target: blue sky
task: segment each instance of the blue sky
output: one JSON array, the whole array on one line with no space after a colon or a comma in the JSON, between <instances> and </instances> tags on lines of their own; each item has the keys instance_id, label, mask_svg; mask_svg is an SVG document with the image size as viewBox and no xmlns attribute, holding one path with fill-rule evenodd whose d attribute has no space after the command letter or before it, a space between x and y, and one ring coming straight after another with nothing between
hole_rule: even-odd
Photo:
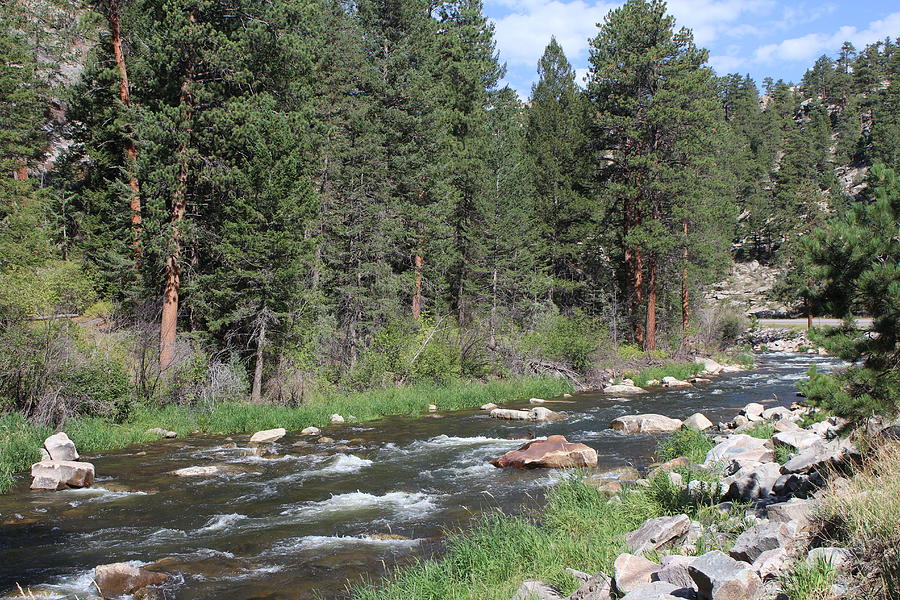
<instances>
[{"instance_id":1,"label":"blue sky","mask_svg":"<svg viewBox=\"0 0 900 600\"><path fill-rule=\"evenodd\" d=\"M678 25L693 29L697 43L710 50L710 63L720 75L730 72L749 73L759 83L766 76L797 82L816 58L824 53L834 56L844 40L849 40L858 48L887 36L900 37L900 4L883 0L834 1L722 0L669 0L669 12L675 15ZM501 62L507 63L506 81L526 99L536 75L536 64L551 36L555 35L578 72L579 83L587 70L588 48L587 39L596 35L596 24L602 21L608 11L621 3L602 0L485 0L485 12L495 23L497 44Z\"/></svg>"}]
</instances>

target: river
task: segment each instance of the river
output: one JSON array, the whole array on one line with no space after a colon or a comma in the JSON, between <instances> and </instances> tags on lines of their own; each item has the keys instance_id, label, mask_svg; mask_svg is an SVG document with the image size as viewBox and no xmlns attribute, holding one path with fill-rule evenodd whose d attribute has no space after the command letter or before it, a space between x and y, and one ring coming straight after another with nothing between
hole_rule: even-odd
<instances>
[{"instance_id":1,"label":"river","mask_svg":"<svg viewBox=\"0 0 900 600\"><path fill-rule=\"evenodd\" d=\"M537 423L498 421L477 410L438 413L418 418L398 417L330 428L322 433L337 440L333 443L293 446L303 438L292 432L279 441L276 457L245 456L246 436L233 436L239 448L229 448L223 437L200 437L165 441L89 457L98 474L95 488L57 492L30 492L26 478L0 501L0 594L17 598L16 583L29 587L37 598L91 597L92 569L95 565L129 560L142 564L162 560L166 571L179 574L172 593L179 600L214 600L346 598L347 581L373 580L401 562L439 552L442 531L463 527L484 510L526 513L538 509L543 491L561 476L557 471L497 470L486 462L523 443L513 437L564 434L570 441L587 443L599 452L598 473L629 465L640 468L649 464L657 439L649 435L624 435L607 428L617 416L649 412L684 418L700 410L714 422L730 419L744 404L787 405L795 398L797 382L812 364L826 371L841 363L833 358L769 352L758 356L758 370L718 376L710 383L622 398L587 392L545 404L568 415L564 421ZM169 473L177 468L212 464L228 466L229 474L211 478L179 478ZM527 406L527 400L507 406Z\"/></svg>"}]
</instances>

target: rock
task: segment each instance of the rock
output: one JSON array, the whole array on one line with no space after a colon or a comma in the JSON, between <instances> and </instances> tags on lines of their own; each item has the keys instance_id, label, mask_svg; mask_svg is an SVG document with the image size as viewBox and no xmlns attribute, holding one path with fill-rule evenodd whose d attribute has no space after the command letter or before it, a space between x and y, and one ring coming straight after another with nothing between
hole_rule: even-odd
<instances>
[{"instance_id":1,"label":"rock","mask_svg":"<svg viewBox=\"0 0 900 600\"><path fill-rule=\"evenodd\" d=\"M569 596L568 600L608 600L611 596L611 580L608 576L601 572L591 577L580 586L579 589Z\"/></svg>"},{"instance_id":2,"label":"rock","mask_svg":"<svg viewBox=\"0 0 900 600\"><path fill-rule=\"evenodd\" d=\"M774 451L767 447L767 440L759 439L743 434L736 434L719 443L708 451L703 465L707 467L722 463L727 463L733 460L737 460L741 462L747 462L751 461L766 462L774 460Z\"/></svg>"},{"instance_id":3,"label":"rock","mask_svg":"<svg viewBox=\"0 0 900 600\"><path fill-rule=\"evenodd\" d=\"M749 418L756 418L756 420L762 419L762 414L766 408L762 404L756 403L749 403L741 410L741 414Z\"/></svg>"},{"instance_id":4,"label":"rock","mask_svg":"<svg viewBox=\"0 0 900 600\"><path fill-rule=\"evenodd\" d=\"M681 514L674 516L664 516L646 520L638 529L626 534L625 539L626 545L632 553L640 555L647 551L656 549L687 533L691 520L686 514Z\"/></svg>"},{"instance_id":5,"label":"rock","mask_svg":"<svg viewBox=\"0 0 900 600\"><path fill-rule=\"evenodd\" d=\"M760 464L743 466L736 473L722 480L725 499L734 500L750 500L758 498L763 498L772 494L775 484L781 476L780 464L768 462Z\"/></svg>"},{"instance_id":6,"label":"rock","mask_svg":"<svg viewBox=\"0 0 900 600\"><path fill-rule=\"evenodd\" d=\"M635 394L646 393L647 390L633 385L621 384L611 385L603 388L603 393L608 394Z\"/></svg>"},{"instance_id":7,"label":"rock","mask_svg":"<svg viewBox=\"0 0 900 600\"><path fill-rule=\"evenodd\" d=\"M752 564L763 552L781 547L790 550L794 544L798 535L795 527L788 523L768 521L763 521L742 533L736 540L729 554L732 558Z\"/></svg>"},{"instance_id":8,"label":"rock","mask_svg":"<svg viewBox=\"0 0 900 600\"><path fill-rule=\"evenodd\" d=\"M780 547L763 552L753 563L752 568L762 580L769 580L779 577L786 570L789 557L787 550Z\"/></svg>"},{"instance_id":9,"label":"rock","mask_svg":"<svg viewBox=\"0 0 900 600\"><path fill-rule=\"evenodd\" d=\"M547 401L546 400L538 398L530 398L529 403L533 405L543 404Z\"/></svg>"},{"instance_id":10,"label":"rock","mask_svg":"<svg viewBox=\"0 0 900 600\"><path fill-rule=\"evenodd\" d=\"M520 468L557 468L580 467L593 467L597 465L598 458L595 450L583 444L568 442L564 436L554 435L544 439L532 440L516 450L511 451L491 462L494 466L502 468L509 466Z\"/></svg>"},{"instance_id":11,"label":"rock","mask_svg":"<svg viewBox=\"0 0 900 600\"><path fill-rule=\"evenodd\" d=\"M848 549L837 547L820 547L809 550L806 561L810 564L814 564L818 561L823 561L829 563L836 571L841 572L847 570L853 557L852 553Z\"/></svg>"},{"instance_id":12,"label":"rock","mask_svg":"<svg viewBox=\"0 0 900 600\"><path fill-rule=\"evenodd\" d=\"M611 428L626 433L665 433L674 431L678 429L682 426L682 421L657 414L643 414L639 415L628 415L614 419L611 424Z\"/></svg>"},{"instance_id":13,"label":"rock","mask_svg":"<svg viewBox=\"0 0 900 600\"><path fill-rule=\"evenodd\" d=\"M570 568L565 568L564 571L569 574L575 579L581 583L585 583L590 580L593 576L589 573Z\"/></svg>"},{"instance_id":14,"label":"rock","mask_svg":"<svg viewBox=\"0 0 900 600\"><path fill-rule=\"evenodd\" d=\"M318 443L333 443L335 440L333 438L325 436L321 436L323 437L319 437L316 441Z\"/></svg>"},{"instance_id":15,"label":"rock","mask_svg":"<svg viewBox=\"0 0 900 600\"><path fill-rule=\"evenodd\" d=\"M338 424L346 422L345 421L344 417L338 414L332 414L330 418L330 422L334 424Z\"/></svg>"},{"instance_id":16,"label":"rock","mask_svg":"<svg viewBox=\"0 0 900 600\"><path fill-rule=\"evenodd\" d=\"M792 521L796 523L801 530L807 527L811 521L813 501L797 498L791 498L789 501L768 505L765 510L766 516L770 521L786 523Z\"/></svg>"},{"instance_id":17,"label":"rock","mask_svg":"<svg viewBox=\"0 0 900 600\"><path fill-rule=\"evenodd\" d=\"M565 418L560 414L543 407L536 407L529 410L505 409L497 408L490 411L490 417L505 420L547 421L551 421L560 420Z\"/></svg>"},{"instance_id":18,"label":"rock","mask_svg":"<svg viewBox=\"0 0 900 600\"><path fill-rule=\"evenodd\" d=\"M154 435L160 438L173 439L177 437L177 432L167 430L162 428L157 427L155 428L151 428L146 431L147 434Z\"/></svg>"},{"instance_id":19,"label":"rock","mask_svg":"<svg viewBox=\"0 0 900 600\"><path fill-rule=\"evenodd\" d=\"M768 420L775 421L791 417L793 413L788 408L780 406L764 409L761 414L763 419Z\"/></svg>"},{"instance_id":20,"label":"rock","mask_svg":"<svg viewBox=\"0 0 900 600\"><path fill-rule=\"evenodd\" d=\"M685 588L696 589L696 585L690 576L688 568L694 561L695 557L684 556L680 555L672 555L661 558L662 567L655 576L657 580L670 583L675 585L679 588Z\"/></svg>"},{"instance_id":21,"label":"rock","mask_svg":"<svg viewBox=\"0 0 900 600\"><path fill-rule=\"evenodd\" d=\"M739 414L734 418L730 424L731 428L737 429L747 426L751 421L747 416Z\"/></svg>"},{"instance_id":22,"label":"rock","mask_svg":"<svg viewBox=\"0 0 900 600\"><path fill-rule=\"evenodd\" d=\"M683 421L683 428L693 428L702 431L712 427L713 423L704 415L698 412L693 414Z\"/></svg>"},{"instance_id":23,"label":"rock","mask_svg":"<svg viewBox=\"0 0 900 600\"><path fill-rule=\"evenodd\" d=\"M654 581L654 582L639 584L631 591L621 598L621 600L683 600L684 595L675 596L673 594L679 591L679 587L671 583L663 581Z\"/></svg>"},{"instance_id":24,"label":"rock","mask_svg":"<svg viewBox=\"0 0 900 600\"><path fill-rule=\"evenodd\" d=\"M663 387L671 388L684 387L691 387L691 385L688 381L679 380L675 377L667 376L668 377L663 377L662 382Z\"/></svg>"},{"instance_id":25,"label":"rock","mask_svg":"<svg viewBox=\"0 0 900 600\"><path fill-rule=\"evenodd\" d=\"M693 384L706 383L710 383L711 381L710 379L698 377L693 377L688 380L688 381Z\"/></svg>"},{"instance_id":26,"label":"rock","mask_svg":"<svg viewBox=\"0 0 900 600\"><path fill-rule=\"evenodd\" d=\"M217 466L196 466L179 469L171 472L174 475L181 477L207 477L221 474L223 471Z\"/></svg>"},{"instance_id":27,"label":"rock","mask_svg":"<svg viewBox=\"0 0 900 600\"><path fill-rule=\"evenodd\" d=\"M690 467L691 461L686 457L681 456L657 465L647 473L646 478L649 480L654 478L658 474L664 472L671 472L678 468Z\"/></svg>"},{"instance_id":28,"label":"rock","mask_svg":"<svg viewBox=\"0 0 900 600\"><path fill-rule=\"evenodd\" d=\"M274 443L286 435L286 430L283 428L276 428L274 429L259 431L253 434L248 442L252 444L267 443Z\"/></svg>"},{"instance_id":29,"label":"rock","mask_svg":"<svg viewBox=\"0 0 900 600\"><path fill-rule=\"evenodd\" d=\"M493 403L488 403L481 406L480 409L484 411L491 411L497 408L499 406Z\"/></svg>"},{"instance_id":30,"label":"rock","mask_svg":"<svg viewBox=\"0 0 900 600\"><path fill-rule=\"evenodd\" d=\"M775 434L772 438L774 444L789 447L798 452L805 450L822 442L822 438L809 431L799 430L784 431Z\"/></svg>"},{"instance_id":31,"label":"rock","mask_svg":"<svg viewBox=\"0 0 900 600\"><path fill-rule=\"evenodd\" d=\"M69 438L65 432L59 432L45 439L44 443L44 447L53 461L76 461L79 457L75 445Z\"/></svg>"},{"instance_id":32,"label":"rock","mask_svg":"<svg viewBox=\"0 0 900 600\"><path fill-rule=\"evenodd\" d=\"M437 406L433 404L429 404L427 408L428 412L437 412L438 408Z\"/></svg>"},{"instance_id":33,"label":"rock","mask_svg":"<svg viewBox=\"0 0 900 600\"><path fill-rule=\"evenodd\" d=\"M321 434L321 430L316 427L311 426L303 429L300 432L301 435L310 436L317 436Z\"/></svg>"},{"instance_id":34,"label":"rock","mask_svg":"<svg viewBox=\"0 0 900 600\"><path fill-rule=\"evenodd\" d=\"M51 461L52 459L49 453L46 449L40 447L39 452L40 450L41 459L39 462Z\"/></svg>"},{"instance_id":35,"label":"rock","mask_svg":"<svg viewBox=\"0 0 900 600\"><path fill-rule=\"evenodd\" d=\"M697 595L700 600L753 600L761 585L761 580L749 565L735 560L719 551L711 551L698 558L688 567L690 575L697 586Z\"/></svg>"},{"instance_id":36,"label":"rock","mask_svg":"<svg viewBox=\"0 0 900 600\"><path fill-rule=\"evenodd\" d=\"M131 594L143 588L150 586L157 586L163 584L169 578L166 574L149 571L126 563L113 563L95 567L94 581L104 598L116 598L127 594Z\"/></svg>"},{"instance_id":37,"label":"rock","mask_svg":"<svg viewBox=\"0 0 900 600\"><path fill-rule=\"evenodd\" d=\"M808 475L790 473L782 475L776 482L773 487L773 492L779 496L785 496L792 495L805 490L809 487L808 479Z\"/></svg>"},{"instance_id":38,"label":"rock","mask_svg":"<svg viewBox=\"0 0 900 600\"><path fill-rule=\"evenodd\" d=\"M796 431L802 429L793 421L785 418L779 420L774 423L774 429L776 433L791 431Z\"/></svg>"},{"instance_id":39,"label":"rock","mask_svg":"<svg viewBox=\"0 0 900 600\"><path fill-rule=\"evenodd\" d=\"M616 559L614 565L614 585L617 592L621 594L628 593L640 584L646 583L650 583L652 576L660 570L661 566L643 557L632 554L621 554Z\"/></svg>"},{"instance_id":40,"label":"rock","mask_svg":"<svg viewBox=\"0 0 900 600\"><path fill-rule=\"evenodd\" d=\"M557 589L543 582L542 581L524 581L510 600L562 600L562 597Z\"/></svg>"},{"instance_id":41,"label":"rock","mask_svg":"<svg viewBox=\"0 0 900 600\"><path fill-rule=\"evenodd\" d=\"M94 465L86 462L53 460L39 462L32 465L31 472L33 479L30 489L58 490L67 487L88 487L93 484L95 477Z\"/></svg>"},{"instance_id":42,"label":"rock","mask_svg":"<svg viewBox=\"0 0 900 600\"><path fill-rule=\"evenodd\" d=\"M834 440L830 442L821 442L806 449L790 459L782 468L782 473L807 473L822 470L832 466L837 466L846 460L858 457L858 451L849 440L843 440Z\"/></svg>"},{"instance_id":43,"label":"rock","mask_svg":"<svg viewBox=\"0 0 900 600\"><path fill-rule=\"evenodd\" d=\"M714 360L709 358L703 357L694 357L694 363L703 365L703 372L709 374L717 374L723 370L723 366L718 363Z\"/></svg>"},{"instance_id":44,"label":"rock","mask_svg":"<svg viewBox=\"0 0 900 600\"><path fill-rule=\"evenodd\" d=\"M138 590L132 596L132 600L167 600L165 592L161 588L155 587L146 587Z\"/></svg>"}]
</instances>

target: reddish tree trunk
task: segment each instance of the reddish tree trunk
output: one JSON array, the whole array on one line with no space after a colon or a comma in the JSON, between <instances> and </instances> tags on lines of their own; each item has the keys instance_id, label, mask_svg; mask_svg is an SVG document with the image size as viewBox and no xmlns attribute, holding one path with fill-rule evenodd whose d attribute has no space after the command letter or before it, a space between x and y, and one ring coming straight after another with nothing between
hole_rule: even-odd
<instances>
[{"instance_id":1,"label":"reddish tree trunk","mask_svg":"<svg viewBox=\"0 0 900 600\"><path fill-rule=\"evenodd\" d=\"M642 346L646 346L646 333L641 318L640 312L644 305L644 287L643 280L644 258L641 250L634 250L634 291L635 305L637 309L637 313L635 316L635 337L638 344Z\"/></svg>"},{"instance_id":2,"label":"reddish tree trunk","mask_svg":"<svg viewBox=\"0 0 900 600\"><path fill-rule=\"evenodd\" d=\"M132 242L135 259L135 268L139 268L142 258L141 238L142 226L141 206L138 181L136 175L137 152L133 140L129 137L125 138L125 149L126 167L129 174L128 184L131 190L130 206L131 212ZM115 60L120 76L120 84L119 97L124 106L130 106L130 96L127 71L122 48L120 12L118 2L110 1L108 18Z\"/></svg>"},{"instance_id":3,"label":"reddish tree trunk","mask_svg":"<svg viewBox=\"0 0 900 600\"><path fill-rule=\"evenodd\" d=\"M181 224L185 215L187 190L189 173L188 156L188 148L192 127L191 123L193 115L193 100L191 88L193 81L193 66L189 64L182 84L179 103L182 111L182 137L178 150L179 170L173 194L169 222L169 253L165 265L165 280L160 328L160 357L159 362L160 372L164 372L174 363L180 287L181 231ZM194 23L196 17L191 13L189 22Z\"/></svg>"},{"instance_id":4,"label":"reddish tree trunk","mask_svg":"<svg viewBox=\"0 0 900 600\"><path fill-rule=\"evenodd\" d=\"M15 180L24 181L28 179L27 165L21 165L13 174L13 179Z\"/></svg>"},{"instance_id":5,"label":"reddish tree trunk","mask_svg":"<svg viewBox=\"0 0 900 600\"><path fill-rule=\"evenodd\" d=\"M689 288L689 253L687 241L689 230L687 220L683 220L683 227L684 239L683 260L684 262L683 267L681 287L682 319L682 331L688 330L690 319Z\"/></svg>"},{"instance_id":6,"label":"reddish tree trunk","mask_svg":"<svg viewBox=\"0 0 900 600\"><path fill-rule=\"evenodd\" d=\"M652 351L656 349L656 313L657 291L657 271L655 257L650 257L648 261L647 309L646 316L646 328L644 346L645 351Z\"/></svg>"},{"instance_id":7,"label":"reddish tree trunk","mask_svg":"<svg viewBox=\"0 0 900 600\"><path fill-rule=\"evenodd\" d=\"M807 316L807 326L808 330L811 329L813 322L813 314L810 301L808 297L805 300L805 305Z\"/></svg>"},{"instance_id":8,"label":"reddish tree trunk","mask_svg":"<svg viewBox=\"0 0 900 600\"><path fill-rule=\"evenodd\" d=\"M423 257L419 252L415 256L415 291L412 300L412 314L415 320L419 320L421 316L422 304L422 279Z\"/></svg>"}]
</instances>

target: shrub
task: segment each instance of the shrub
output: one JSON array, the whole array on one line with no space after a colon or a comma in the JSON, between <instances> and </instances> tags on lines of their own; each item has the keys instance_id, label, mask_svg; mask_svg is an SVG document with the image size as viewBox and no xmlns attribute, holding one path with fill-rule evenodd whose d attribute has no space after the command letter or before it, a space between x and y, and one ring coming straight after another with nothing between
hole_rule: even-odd
<instances>
[{"instance_id":1,"label":"shrub","mask_svg":"<svg viewBox=\"0 0 900 600\"><path fill-rule=\"evenodd\" d=\"M880 373L872 369L852 367L834 375L818 373L813 365L808 372L809 380L798 382L798 387L805 396L807 405L819 408L827 413L842 417L855 422L860 422L874 415L895 415L899 409L897 403L900 396L900 373L893 371Z\"/></svg>"},{"instance_id":2,"label":"shrub","mask_svg":"<svg viewBox=\"0 0 900 600\"><path fill-rule=\"evenodd\" d=\"M750 427L741 432L745 434L758 439L769 439L775 434L775 427L771 422L765 421L760 421L755 423Z\"/></svg>"},{"instance_id":3,"label":"shrub","mask_svg":"<svg viewBox=\"0 0 900 600\"><path fill-rule=\"evenodd\" d=\"M674 432L660 441L657 446L657 460L666 461L682 456L686 457L693 463L698 464L704 461L707 453L714 445L712 439L706 434L694 428L689 427Z\"/></svg>"},{"instance_id":4,"label":"shrub","mask_svg":"<svg viewBox=\"0 0 900 600\"><path fill-rule=\"evenodd\" d=\"M647 385L647 382L653 380L661 380L665 377L673 377L677 379L684 380L688 379L699 374L703 371L703 365L692 363L676 363L666 365L659 367L651 367L643 370L637 373L626 373L626 377L631 378L637 386L641 387Z\"/></svg>"},{"instance_id":5,"label":"shrub","mask_svg":"<svg viewBox=\"0 0 900 600\"><path fill-rule=\"evenodd\" d=\"M523 349L528 353L543 359L566 362L576 371L585 372L592 366L594 354L602 341L607 338L607 332L599 319L587 316L579 311L571 318L560 315L549 317L533 332L525 336L522 343Z\"/></svg>"},{"instance_id":6,"label":"shrub","mask_svg":"<svg viewBox=\"0 0 900 600\"><path fill-rule=\"evenodd\" d=\"M67 261L51 261L37 268L12 268L0 273L0 312L12 316L36 316L57 313L78 313L93 302L96 297L91 279L83 272L79 264Z\"/></svg>"}]
</instances>

